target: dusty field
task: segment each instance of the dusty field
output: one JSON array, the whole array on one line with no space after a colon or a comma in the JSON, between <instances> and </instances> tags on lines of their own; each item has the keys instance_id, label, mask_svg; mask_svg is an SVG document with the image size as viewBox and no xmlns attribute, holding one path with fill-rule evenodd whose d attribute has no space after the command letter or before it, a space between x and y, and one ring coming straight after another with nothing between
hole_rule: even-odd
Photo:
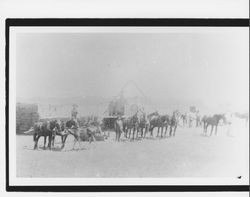
<instances>
[{"instance_id":1,"label":"dusty field","mask_svg":"<svg viewBox=\"0 0 250 197\"><path fill-rule=\"evenodd\" d=\"M77 151L72 149L73 143L73 136L69 137L64 150L60 152L60 138L57 137L56 148L52 151L42 149L43 143L43 138L40 139L39 150L33 150L33 145L32 136L17 136L17 176L20 177L225 177L234 177L242 175L247 167L245 161L248 160L248 145L245 144L248 130L244 124L235 124L232 128L232 133L235 137L227 137L225 127L218 127L218 136L207 137L202 134L202 128L178 128L176 132L176 137L160 139L159 138L138 140L130 141L125 139L121 142L115 142L113 134L108 140L101 142L96 142L90 145L86 142L82 142L82 149Z\"/></svg>"}]
</instances>

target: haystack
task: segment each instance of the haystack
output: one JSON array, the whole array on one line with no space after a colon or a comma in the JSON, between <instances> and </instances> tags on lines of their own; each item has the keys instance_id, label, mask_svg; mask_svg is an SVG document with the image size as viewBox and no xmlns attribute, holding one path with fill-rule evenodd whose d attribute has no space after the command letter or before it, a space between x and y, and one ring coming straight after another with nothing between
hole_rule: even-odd
<instances>
[{"instance_id":1,"label":"haystack","mask_svg":"<svg viewBox=\"0 0 250 197\"><path fill-rule=\"evenodd\" d=\"M25 131L29 130L34 124L36 122L39 120L38 106L35 104L31 104L17 103L16 108L16 133L22 133Z\"/></svg>"}]
</instances>

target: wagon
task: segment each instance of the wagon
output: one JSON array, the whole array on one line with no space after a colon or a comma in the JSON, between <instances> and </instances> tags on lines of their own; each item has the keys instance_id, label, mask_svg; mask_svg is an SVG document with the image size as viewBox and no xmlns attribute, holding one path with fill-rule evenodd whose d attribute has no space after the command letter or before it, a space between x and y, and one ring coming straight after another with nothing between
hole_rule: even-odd
<instances>
[{"instance_id":1,"label":"wagon","mask_svg":"<svg viewBox=\"0 0 250 197\"><path fill-rule=\"evenodd\" d=\"M103 117L103 128L101 128L105 131L109 130L114 131L115 129L114 130L115 122L116 118L117 120L117 116L105 116L107 117Z\"/></svg>"},{"instance_id":2,"label":"wagon","mask_svg":"<svg viewBox=\"0 0 250 197\"><path fill-rule=\"evenodd\" d=\"M105 135L104 135L101 133L95 132L98 130L96 130L97 128L95 127L93 127L88 129L92 130L93 135L96 141L104 141L105 139ZM83 127L79 128L80 130L80 137L82 141L88 141L88 138L89 136L87 132L87 127Z\"/></svg>"}]
</instances>

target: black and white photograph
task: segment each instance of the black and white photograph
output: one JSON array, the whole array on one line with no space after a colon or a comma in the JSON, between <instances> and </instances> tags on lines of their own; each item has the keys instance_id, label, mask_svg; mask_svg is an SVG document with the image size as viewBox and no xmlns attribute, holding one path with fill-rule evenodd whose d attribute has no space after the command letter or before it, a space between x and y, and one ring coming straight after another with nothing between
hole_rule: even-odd
<instances>
[{"instance_id":1,"label":"black and white photograph","mask_svg":"<svg viewBox=\"0 0 250 197\"><path fill-rule=\"evenodd\" d=\"M236 185L249 184L249 31L248 27L147 27L92 26L70 27L43 27L21 27L10 27L9 38L9 146L10 183L14 185L120 185L140 185L219 184L227 184Z\"/></svg>"}]
</instances>

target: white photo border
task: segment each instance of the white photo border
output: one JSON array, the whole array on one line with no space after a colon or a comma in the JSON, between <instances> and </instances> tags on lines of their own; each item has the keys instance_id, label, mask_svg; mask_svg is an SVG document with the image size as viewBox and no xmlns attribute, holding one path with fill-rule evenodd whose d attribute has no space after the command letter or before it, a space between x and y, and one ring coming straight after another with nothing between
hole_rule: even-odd
<instances>
[{"instance_id":1,"label":"white photo border","mask_svg":"<svg viewBox=\"0 0 250 197\"><path fill-rule=\"evenodd\" d=\"M229 26L232 31L237 31L242 28L248 32L248 19L226 19L222 20L198 19L148 19L137 20L135 19L124 19L125 25L123 27L123 19L100 19L69 19L6 19L6 76L7 80L6 105L7 105L6 112L6 185L11 191L11 187L22 186L49 186L44 189L56 189L59 185L63 191L68 186L116 186L121 189L120 186L125 186L133 187L137 186L144 191L150 186L157 188L157 186L164 186L165 190L171 189L180 191L181 189L172 186L185 187L192 190L194 185L198 189L202 190L211 188L228 189L228 187L245 190L249 184L249 177L245 175L243 179L231 178L69 178L16 178L16 139L15 132L8 132L16 129L16 85L15 81L16 77L16 62L15 37L17 33L25 33L29 32L36 33L50 33L67 32L73 33L108 32L116 33L127 32L147 32L151 33L164 32L194 32L198 30L200 32L208 32L212 33L215 29L220 29L225 32ZM247 138L245 143L249 145L249 138ZM75 26L70 22L75 21ZM26 22L31 25L26 26ZM140 187L145 185L144 189ZM116 188L112 187L111 191ZM249 161L249 155L245 155L247 156Z\"/></svg>"}]
</instances>

